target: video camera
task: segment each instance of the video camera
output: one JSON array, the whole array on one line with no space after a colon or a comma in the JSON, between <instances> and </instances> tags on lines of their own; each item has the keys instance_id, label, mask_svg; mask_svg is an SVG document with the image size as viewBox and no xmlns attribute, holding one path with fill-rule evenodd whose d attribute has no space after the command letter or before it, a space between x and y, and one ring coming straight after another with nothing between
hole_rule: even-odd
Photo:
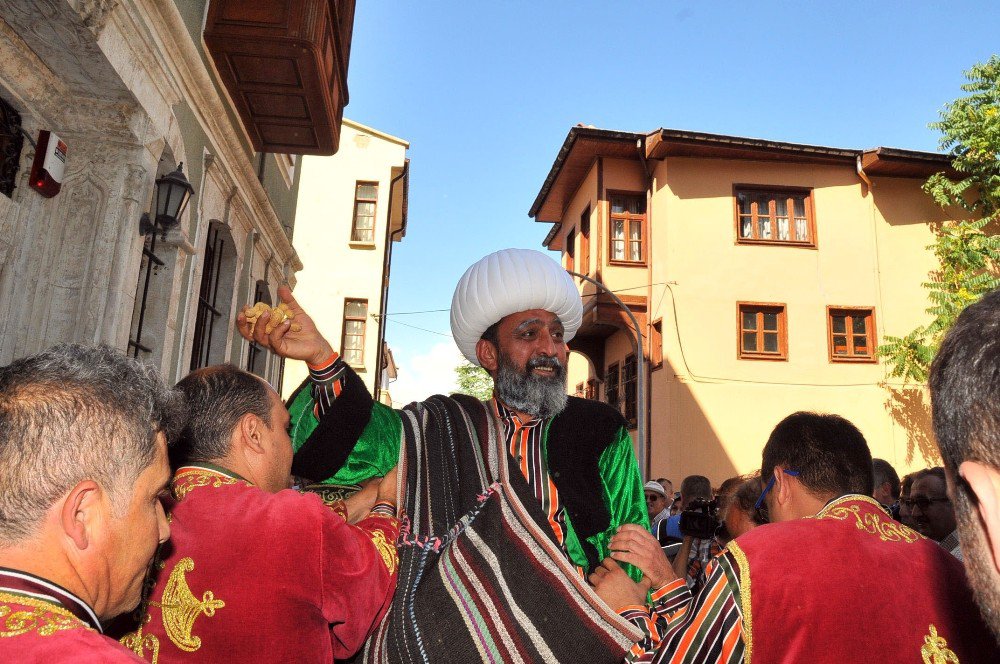
<instances>
[{"instance_id":1,"label":"video camera","mask_svg":"<svg viewBox=\"0 0 1000 664\"><path fill-rule=\"evenodd\" d=\"M710 539L720 530L721 523L718 517L719 508L717 500L694 499L689 503L688 508L681 513L679 528L683 535L699 539Z\"/></svg>"}]
</instances>

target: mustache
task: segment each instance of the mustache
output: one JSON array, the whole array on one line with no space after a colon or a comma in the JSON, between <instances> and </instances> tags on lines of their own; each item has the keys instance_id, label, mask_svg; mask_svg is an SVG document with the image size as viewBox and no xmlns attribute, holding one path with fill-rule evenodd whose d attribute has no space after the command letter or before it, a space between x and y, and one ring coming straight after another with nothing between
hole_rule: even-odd
<instances>
[{"instance_id":1,"label":"mustache","mask_svg":"<svg viewBox=\"0 0 1000 664\"><path fill-rule=\"evenodd\" d=\"M550 368L555 370L558 372L562 372L564 368L562 363L556 357L548 356L537 356L528 360L526 364L526 372L536 368Z\"/></svg>"}]
</instances>

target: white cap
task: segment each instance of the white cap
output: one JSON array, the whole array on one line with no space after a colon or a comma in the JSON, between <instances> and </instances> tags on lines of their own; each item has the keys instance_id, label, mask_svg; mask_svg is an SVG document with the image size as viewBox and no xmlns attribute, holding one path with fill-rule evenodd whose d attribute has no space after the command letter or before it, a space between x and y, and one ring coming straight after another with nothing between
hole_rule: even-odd
<instances>
[{"instance_id":1,"label":"white cap","mask_svg":"<svg viewBox=\"0 0 1000 664\"><path fill-rule=\"evenodd\" d=\"M451 309L451 327L454 340L465 357L474 364L479 365L475 348L483 333L491 326L510 314L536 309L548 311L558 316L564 327L564 339L567 343L574 337L582 322L582 300L572 277L553 259L540 251L524 249L505 249L489 255L472 265L461 278L454 293Z\"/></svg>"}]
</instances>

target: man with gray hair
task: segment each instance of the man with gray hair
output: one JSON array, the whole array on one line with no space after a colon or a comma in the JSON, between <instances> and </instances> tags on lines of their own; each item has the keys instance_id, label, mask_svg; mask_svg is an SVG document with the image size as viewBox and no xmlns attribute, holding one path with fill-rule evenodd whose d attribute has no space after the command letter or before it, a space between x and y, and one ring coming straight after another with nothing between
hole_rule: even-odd
<instances>
[{"instance_id":1,"label":"man with gray hair","mask_svg":"<svg viewBox=\"0 0 1000 664\"><path fill-rule=\"evenodd\" d=\"M494 379L494 396L484 402L464 395L435 396L398 412L373 401L358 377L319 335L287 289L278 291L302 330L296 332L287 321L268 332L259 318L252 332L244 314L239 319L241 334L283 356L308 361L312 380L291 399L292 433L297 449L293 472L317 481L356 482L370 475L373 468L399 462L401 505L407 518L402 533L399 589L389 613L364 652L366 661L557 661L620 662L627 651L632 627L606 609L584 578L610 551L608 542L623 522L650 527L627 421L618 410L601 402L566 396L567 343L582 325L583 305L575 282L558 263L539 251L506 248L475 262L460 279L451 302L451 330L457 346L469 361L483 367ZM642 573L629 567L638 582Z\"/></svg>"},{"instance_id":2,"label":"man with gray hair","mask_svg":"<svg viewBox=\"0 0 1000 664\"><path fill-rule=\"evenodd\" d=\"M184 418L179 398L165 387L155 371L111 348L62 345L0 368L0 661L65 662L136 662L133 654L102 634L102 623L139 605L144 580L157 547L171 533L160 501L170 479L166 445Z\"/></svg>"}]
</instances>

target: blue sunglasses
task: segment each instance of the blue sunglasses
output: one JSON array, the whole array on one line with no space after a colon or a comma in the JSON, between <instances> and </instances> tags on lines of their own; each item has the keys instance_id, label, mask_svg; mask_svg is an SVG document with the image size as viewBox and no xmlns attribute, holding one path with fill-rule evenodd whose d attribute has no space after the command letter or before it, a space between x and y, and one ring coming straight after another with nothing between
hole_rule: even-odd
<instances>
[{"instance_id":1,"label":"blue sunglasses","mask_svg":"<svg viewBox=\"0 0 1000 664\"><path fill-rule=\"evenodd\" d=\"M760 510L764 504L766 496L773 487L777 478L773 473L770 478L757 501L755 502L754 507L755 510ZM784 469L783 472L788 475L796 477L800 475L800 471L796 470Z\"/></svg>"}]
</instances>

